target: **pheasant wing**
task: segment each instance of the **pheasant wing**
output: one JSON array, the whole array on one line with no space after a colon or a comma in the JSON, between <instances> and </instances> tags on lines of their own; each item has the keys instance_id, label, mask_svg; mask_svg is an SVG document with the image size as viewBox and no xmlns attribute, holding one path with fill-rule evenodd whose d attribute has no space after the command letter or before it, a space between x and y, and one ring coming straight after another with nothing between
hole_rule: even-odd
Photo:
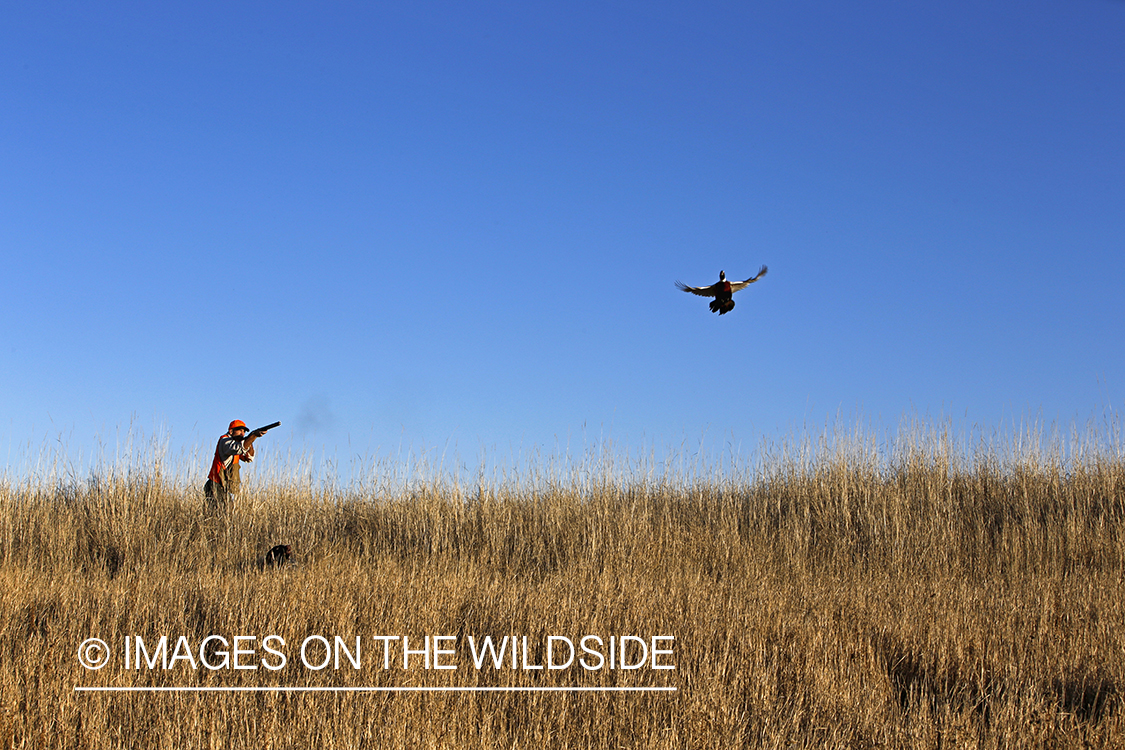
<instances>
[{"instance_id":1,"label":"pheasant wing","mask_svg":"<svg viewBox=\"0 0 1125 750\"><path fill-rule=\"evenodd\" d=\"M731 288L732 293L743 289L750 284L758 280L766 274L768 270L767 266L763 265L755 276L746 280L732 283Z\"/></svg>"},{"instance_id":2,"label":"pheasant wing","mask_svg":"<svg viewBox=\"0 0 1125 750\"><path fill-rule=\"evenodd\" d=\"M718 284L705 287L695 287L689 286L679 281L675 281L677 288L682 291L692 293L700 296L713 297L716 295Z\"/></svg>"}]
</instances>

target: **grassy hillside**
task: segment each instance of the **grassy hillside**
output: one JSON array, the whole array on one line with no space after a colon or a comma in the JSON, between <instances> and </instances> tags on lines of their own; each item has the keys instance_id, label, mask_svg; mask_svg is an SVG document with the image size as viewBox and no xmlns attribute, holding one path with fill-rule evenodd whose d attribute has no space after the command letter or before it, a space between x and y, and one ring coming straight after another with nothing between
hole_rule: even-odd
<instances>
[{"instance_id":1,"label":"grassy hillside","mask_svg":"<svg viewBox=\"0 0 1125 750\"><path fill-rule=\"evenodd\" d=\"M920 430L890 447L861 437L821 439L765 451L757 466L688 480L664 472L591 470L569 478L462 486L441 479L380 491L317 489L286 481L261 482L227 508L208 509L199 490L138 471L79 482L11 481L0 487L0 743L8 747L714 747L976 747L1125 745L1125 465L1120 450L1096 439L1064 451L1020 446L958 448L944 435ZM522 668L546 663L548 637L566 636L575 645L584 636L674 636L662 644L673 652L636 669ZM199 645L208 636L255 636L241 662L258 669L192 667L184 652L171 668L123 668L124 637L141 637L149 654L163 634L200 660ZM75 692L75 686L340 687L675 687L675 692ZM310 669L299 661L300 643L310 635L361 637L363 665ZM519 664L476 668L471 647L487 637L517 636ZM426 669L420 652L402 669L401 635L420 651L425 636L448 636L438 661L455 669ZM77 663L79 644L93 636L110 643L108 666L89 672ZM257 562L274 543L292 544L295 565L264 571ZM277 671L264 667L263 637L283 637L288 664ZM221 649L214 640L203 656L217 664ZM642 658L636 640L626 658Z\"/></svg>"}]
</instances>

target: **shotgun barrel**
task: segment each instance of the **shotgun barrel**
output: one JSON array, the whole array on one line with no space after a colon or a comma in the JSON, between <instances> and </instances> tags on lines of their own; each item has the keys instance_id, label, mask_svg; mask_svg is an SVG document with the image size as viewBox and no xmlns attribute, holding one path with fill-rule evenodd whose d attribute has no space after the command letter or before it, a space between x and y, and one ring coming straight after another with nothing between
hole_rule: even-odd
<instances>
[{"instance_id":1,"label":"shotgun barrel","mask_svg":"<svg viewBox=\"0 0 1125 750\"><path fill-rule=\"evenodd\" d=\"M252 432L262 434L263 434L269 430L280 426L281 422L278 421L263 427L258 428Z\"/></svg>"}]
</instances>

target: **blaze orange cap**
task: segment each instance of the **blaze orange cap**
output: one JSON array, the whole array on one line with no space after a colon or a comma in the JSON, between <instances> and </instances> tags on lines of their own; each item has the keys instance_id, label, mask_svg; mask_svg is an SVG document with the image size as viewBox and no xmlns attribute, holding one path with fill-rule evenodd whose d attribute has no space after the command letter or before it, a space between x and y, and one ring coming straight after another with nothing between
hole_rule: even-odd
<instances>
[{"instance_id":1,"label":"blaze orange cap","mask_svg":"<svg viewBox=\"0 0 1125 750\"><path fill-rule=\"evenodd\" d=\"M229 424L228 428L228 432L233 432L233 430L237 428L248 429L245 423L241 420L234 420Z\"/></svg>"}]
</instances>

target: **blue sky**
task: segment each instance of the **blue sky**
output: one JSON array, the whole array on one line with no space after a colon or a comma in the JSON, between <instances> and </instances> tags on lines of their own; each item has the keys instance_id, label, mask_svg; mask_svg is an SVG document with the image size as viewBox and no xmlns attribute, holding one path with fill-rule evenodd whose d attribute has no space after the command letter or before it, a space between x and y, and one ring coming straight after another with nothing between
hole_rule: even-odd
<instances>
[{"instance_id":1,"label":"blue sky","mask_svg":"<svg viewBox=\"0 0 1125 750\"><path fill-rule=\"evenodd\" d=\"M230 419L285 422L273 445L346 456L448 448L470 463L607 437L623 448L712 445L750 452L759 441L852 414L891 427L906 414L943 415L987 429L1030 414L1047 422L1080 423L1122 404L1125 253L1125 2L1060 0L1052 2L840 3L15 3L0 13L0 279L2 424L10 468L27 448L55 442L79 458L131 428L158 434L176 451L208 450ZM752 276L763 263L771 268L721 319L673 286Z\"/></svg>"}]
</instances>

